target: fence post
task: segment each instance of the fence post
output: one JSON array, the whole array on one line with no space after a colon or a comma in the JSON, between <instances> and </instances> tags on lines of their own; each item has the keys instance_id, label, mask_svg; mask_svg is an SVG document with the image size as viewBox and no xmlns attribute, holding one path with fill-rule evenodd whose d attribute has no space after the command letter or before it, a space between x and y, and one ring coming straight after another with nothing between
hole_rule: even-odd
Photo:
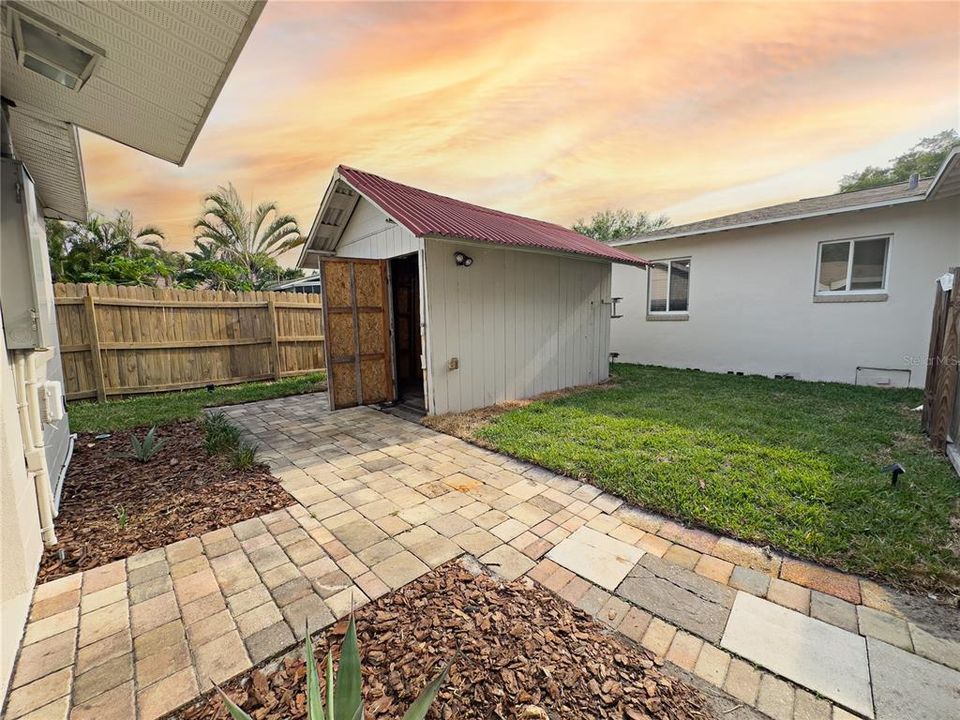
<instances>
[{"instance_id":1,"label":"fence post","mask_svg":"<svg viewBox=\"0 0 960 720\"><path fill-rule=\"evenodd\" d=\"M105 383L96 314L94 297L90 293L90 289L86 287L87 293L84 298L84 302L86 309L87 323L92 365L96 386L97 400L102 403L106 398Z\"/></svg>"},{"instance_id":2,"label":"fence post","mask_svg":"<svg viewBox=\"0 0 960 720\"><path fill-rule=\"evenodd\" d=\"M271 337L274 380L279 380L281 376L279 340L279 327L276 307L274 298L271 295L268 299L268 309L271 321Z\"/></svg>"}]
</instances>

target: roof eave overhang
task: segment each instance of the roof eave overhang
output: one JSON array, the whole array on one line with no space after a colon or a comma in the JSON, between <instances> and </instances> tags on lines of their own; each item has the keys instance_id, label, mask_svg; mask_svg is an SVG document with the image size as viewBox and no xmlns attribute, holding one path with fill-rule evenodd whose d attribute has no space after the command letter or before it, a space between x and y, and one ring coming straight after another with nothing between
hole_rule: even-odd
<instances>
[{"instance_id":1,"label":"roof eave overhang","mask_svg":"<svg viewBox=\"0 0 960 720\"><path fill-rule=\"evenodd\" d=\"M639 257L633 258L614 258L578 252L560 250L532 245L518 245L468 237L431 233L420 236L424 240L435 240L484 248L495 247L500 249L539 254L603 263L613 263L646 268L652 263Z\"/></svg>"},{"instance_id":2,"label":"roof eave overhang","mask_svg":"<svg viewBox=\"0 0 960 720\"><path fill-rule=\"evenodd\" d=\"M834 209L811 213L804 213L786 217L748 223L742 223L721 228L714 228L688 232L674 233L665 233L613 242L611 246L618 247L642 244L651 242L692 237L795 221L881 208L938 199L960 194L960 148L954 148L943 161L934 178L924 193L903 198Z\"/></svg>"},{"instance_id":3,"label":"roof eave overhang","mask_svg":"<svg viewBox=\"0 0 960 720\"><path fill-rule=\"evenodd\" d=\"M188 158L217 100L238 59L266 4L266 0L255 0L254 5L230 53L219 78L211 93L192 134L177 164L182 168Z\"/></svg>"},{"instance_id":4,"label":"roof eave overhang","mask_svg":"<svg viewBox=\"0 0 960 720\"><path fill-rule=\"evenodd\" d=\"M805 213L786 217L747 223L741 223L721 228L713 228L672 234L668 233L654 236L628 239L611 243L613 247L622 247L661 241L701 236L797 221L896 206L918 202L922 202L928 199L928 195L924 194L899 199L811 213Z\"/></svg>"},{"instance_id":5,"label":"roof eave overhang","mask_svg":"<svg viewBox=\"0 0 960 720\"><path fill-rule=\"evenodd\" d=\"M948 197L960 194L960 148L955 148L947 157L938 171L927 191L927 199L939 199L943 197Z\"/></svg>"}]
</instances>

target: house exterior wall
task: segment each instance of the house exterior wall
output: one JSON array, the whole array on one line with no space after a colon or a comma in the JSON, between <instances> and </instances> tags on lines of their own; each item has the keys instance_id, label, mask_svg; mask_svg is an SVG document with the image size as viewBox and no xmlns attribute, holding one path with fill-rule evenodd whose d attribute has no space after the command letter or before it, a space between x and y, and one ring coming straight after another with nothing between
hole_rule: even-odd
<instances>
[{"instance_id":1,"label":"house exterior wall","mask_svg":"<svg viewBox=\"0 0 960 720\"><path fill-rule=\"evenodd\" d=\"M601 382L608 377L609 361L610 306L600 301L610 299L610 263L475 244L459 244L449 240L426 239L424 251L429 411L433 414L457 412L571 386ZM453 255L459 249L474 259L471 267L457 267ZM458 369L449 369L450 358L457 358Z\"/></svg>"},{"instance_id":2,"label":"house exterior wall","mask_svg":"<svg viewBox=\"0 0 960 720\"><path fill-rule=\"evenodd\" d=\"M625 317L614 323L611 350L619 353L621 361L724 372L731 371L769 375L791 373L802 379L855 383L858 366L910 370L909 385L922 388L925 376L935 279L953 265L960 264L960 199L952 198L721 233L638 244L620 248L649 260L691 257L688 321L647 320L647 280L638 281L629 268L616 267L613 274L613 295L624 297L620 307ZM886 300L881 302L814 302L818 244L823 241L889 234Z\"/></svg>"},{"instance_id":3,"label":"house exterior wall","mask_svg":"<svg viewBox=\"0 0 960 720\"><path fill-rule=\"evenodd\" d=\"M24 461L24 448L19 425L13 367L15 355L5 346L5 336L0 331L0 446L0 567L3 571L0 580L0 701L5 696L28 612L37 571L43 548L34 482L27 473Z\"/></svg>"},{"instance_id":4,"label":"house exterior wall","mask_svg":"<svg viewBox=\"0 0 960 720\"><path fill-rule=\"evenodd\" d=\"M367 259L387 259L417 252L421 247L421 241L400 224L387 221L387 216L377 207L365 199L361 198L344 230L336 251L337 256Z\"/></svg>"},{"instance_id":5,"label":"house exterior wall","mask_svg":"<svg viewBox=\"0 0 960 720\"><path fill-rule=\"evenodd\" d=\"M39 294L46 297L39 305L46 312L39 318L46 330L45 336L53 340L46 349L37 351L8 351L4 332L0 332L0 470L0 611L2 615L0 638L0 699L6 693L28 611L43 548L35 482L26 469L24 440L21 434L14 365L18 353L23 353L26 362L34 363L37 382L63 380L52 286L46 248L45 243L39 247L42 257L42 273L34 279ZM65 413L61 422L43 424L44 452L52 493L55 497L70 445L68 418ZM19 199L5 189L2 204L4 212L11 212L10 219L20 212ZM0 306L0 324L4 308ZM0 249L0 263L4 255Z\"/></svg>"}]
</instances>

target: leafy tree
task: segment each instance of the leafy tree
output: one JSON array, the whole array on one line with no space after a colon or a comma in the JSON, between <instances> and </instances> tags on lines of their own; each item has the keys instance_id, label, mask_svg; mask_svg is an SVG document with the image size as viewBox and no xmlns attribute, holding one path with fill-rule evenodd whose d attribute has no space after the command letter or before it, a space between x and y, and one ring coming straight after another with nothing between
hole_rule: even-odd
<instances>
[{"instance_id":1,"label":"leafy tree","mask_svg":"<svg viewBox=\"0 0 960 720\"><path fill-rule=\"evenodd\" d=\"M605 243L627 238L668 227L671 224L669 218L664 215L654 215L642 211L634 212L623 208L615 210L607 209L594 213L588 222L578 218L572 229L577 232Z\"/></svg>"},{"instance_id":2,"label":"leafy tree","mask_svg":"<svg viewBox=\"0 0 960 720\"><path fill-rule=\"evenodd\" d=\"M245 267L249 278L254 281L270 265L269 260L276 266L275 258L303 242L297 221L292 215L280 213L276 202L261 202L252 212L248 210L233 185L229 184L204 197L204 212L194 225L197 243L210 243L219 258Z\"/></svg>"},{"instance_id":3,"label":"leafy tree","mask_svg":"<svg viewBox=\"0 0 960 720\"><path fill-rule=\"evenodd\" d=\"M59 282L86 282L131 285L170 284L176 271L183 263L181 254L164 250L160 244L164 234L154 227L136 228L130 211L120 211L112 220L98 214L91 214L85 223L66 222L55 220L47 220L47 233L48 251L53 279Z\"/></svg>"},{"instance_id":4,"label":"leafy tree","mask_svg":"<svg viewBox=\"0 0 960 720\"><path fill-rule=\"evenodd\" d=\"M64 282L86 282L129 285L176 285L191 288L207 288L221 290L259 290L277 282L302 276L302 271L282 268L275 257L302 242L296 220L278 212L275 203L262 203L249 215L231 184L208 196L204 215L196 224L198 231L194 249L186 254L163 249L163 232L153 226L137 227L129 210L119 211L113 219L93 213L84 223L47 221L47 239L53 281Z\"/></svg>"},{"instance_id":5,"label":"leafy tree","mask_svg":"<svg viewBox=\"0 0 960 720\"><path fill-rule=\"evenodd\" d=\"M95 263L88 272L81 275L80 282L84 282L136 286L156 286L170 283L174 275L174 269L157 256L149 254L142 254L132 258L118 253L107 260Z\"/></svg>"},{"instance_id":6,"label":"leafy tree","mask_svg":"<svg viewBox=\"0 0 960 720\"><path fill-rule=\"evenodd\" d=\"M960 134L954 129L948 129L929 137L923 138L908 151L892 159L887 167L869 166L860 171L844 175L840 182L840 192L846 192L878 187L908 180L912 174L917 173L921 177L929 177L935 175L943 161L953 148L960 147Z\"/></svg>"}]
</instances>

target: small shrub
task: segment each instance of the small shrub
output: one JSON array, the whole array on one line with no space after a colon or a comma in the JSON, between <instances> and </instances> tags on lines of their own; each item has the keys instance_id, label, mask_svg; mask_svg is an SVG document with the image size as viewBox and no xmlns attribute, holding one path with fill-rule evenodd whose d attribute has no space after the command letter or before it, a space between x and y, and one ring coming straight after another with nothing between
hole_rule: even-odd
<instances>
[{"instance_id":1,"label":"small shrub","mask_svg":"<svg viewBox=\"0 0 960 720\"><path fill-rule=\"evenodd\" d=\"M325 677L326 709L321 688L320 677L313 651L312 640L308 624L304 644L305 657L307 668L307 720L358 720L364 717L362 694L362 679L355 619L351 616L341 649L340 664L334 684L333 659L332 651L327 653L325 665ZM403 720L424 720L450 670L454 657L434 680L428 684L403 716ZM239 707L216 685L233 720L253 720Z\"/></svg>"},{"instance_id":2,"label":"small shrub","mask_svg":"<svg viewBox=\"0 0 960 720\"><path fill-rule=\"evenodd\" d=\"M222 412L207 415L200 423L205 434L205 449L209 455L219 454L229 452L240 445L242 440L241 430L230 422Z\"/></svg>"},{"instance_id":3,"label":"small shrub","mask_svg":"<svg viewBox=\"0 0 960 720\"><path fill-rule=\"evenodd\" d=\"M242 441L234 448L231 455L231 462L234 467L238 469L244 469L252 467L257 461L258 446Z\"/></svg>"},{"instance_id":4,"label":"small shrub","mask_svg":"<svg viewBox=\"0 0 960 720\"><path fill-rule=\"evenodd\" d=\"M166 438L156 438L156 428L154 425L147 433L142 442L133 434L130 439L132 451L128 455L139 462L144 463L148 462L154 455L156 455L166 442Z\"/></svg>"}]
</instances>

